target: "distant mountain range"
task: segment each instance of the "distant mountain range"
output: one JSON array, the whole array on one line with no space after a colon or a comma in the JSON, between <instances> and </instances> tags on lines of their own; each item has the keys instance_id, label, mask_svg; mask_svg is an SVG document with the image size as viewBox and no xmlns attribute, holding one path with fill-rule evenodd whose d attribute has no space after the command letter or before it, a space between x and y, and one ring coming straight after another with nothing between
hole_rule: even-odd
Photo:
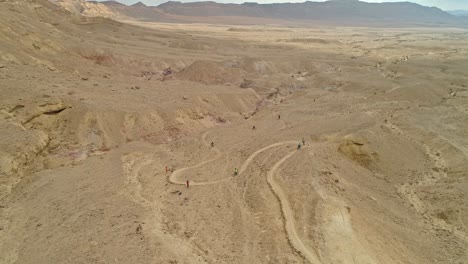
<instances>
[{"instance_id":1,"label":"distant mountain range","mask_svg":"<svg viewBox=\"0 0 468 264\"><path fill-rule=\"evenodd\" d=\"M450 11L446 11L449 13L453 15L460 16L468 16L468 10L452 10Z\"/></svg>"},{"instance_id":2,"label":"distant mountain range","mask_svg":"<svg viewBox=\"0 0 468 264\"><path fill-rule=\"evenodd\" d=\"M468 18L448 13L434 7L428 7L409 2L375 3L369 3L356 0L334 0L325 2L284 3L266 4L251 3L235 4L225 4L214 2L200 2L184 3L171 1L157 6L147 6L141 2L128 6L115 1L96 2L90 1L83 4L82 13L86 15L97 15L116 18L122 18L156 22L199 23L253 24L265 23L280 24L348 25L357 26L434 26L441 27L445 26L468 27Z\"/></svg>"}]
</instances>

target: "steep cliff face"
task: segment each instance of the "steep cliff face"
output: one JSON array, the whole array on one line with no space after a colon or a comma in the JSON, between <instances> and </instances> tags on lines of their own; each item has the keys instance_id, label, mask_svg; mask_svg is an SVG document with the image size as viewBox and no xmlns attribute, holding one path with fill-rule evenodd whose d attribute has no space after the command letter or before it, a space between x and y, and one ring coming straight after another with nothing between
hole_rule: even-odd
<instances>
[{"instance_id":1,"label":"steep cliff face","mask_svg":"<svg viewBox=\"0 0 468 264\"><path fill-rule=\"evenodd\" d=\"M50 1L63 7L69 11L75 14L79 14L83 12L84 8L83 7L84 2L85 4L85 0L50 0Z\"/></svg>"},{"instance_id":2,"label":"steep cliff face","mask_svg":"<svg viewBox=\"0 0 468 264\"><path fill-rule=\"evenodd\" d=\"M119 7L127 7L117 2L116 1L114 5L111 3L104 4L97 2L88 2L86 1L81 4L82 9L81 14L87 16L100 17L104 17L119 20L130 20L135 18L129 17L131 16L126 15L119 11Z\"/></svg>"}]
</instances>

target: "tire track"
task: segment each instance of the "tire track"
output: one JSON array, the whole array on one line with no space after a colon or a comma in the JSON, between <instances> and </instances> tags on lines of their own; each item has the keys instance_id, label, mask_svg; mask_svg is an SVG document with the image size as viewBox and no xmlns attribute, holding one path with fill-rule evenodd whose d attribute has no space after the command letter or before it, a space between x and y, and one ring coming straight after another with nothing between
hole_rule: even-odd
<instances>
[{"instance_id":1,"label":"tire track","mask_svg":"<svg viewBox=\"0 0 468 264\"><path fill-rule=\"evenodd\" d=\"M285 229L287 234L287 238L293 250L303 257L307 262L314 264L320 264L322 263L316 253L308 248L301 239L296 230L293 211L289 204L287 196L279 184L274 180L274 176L278 168L287 160L297 153L296 149L285 156L274 165L269 171L267 175L267 181L274 194L277 198L279 200L284 222ZM182 168L175 171L169 176L169 183L180 185L186 185L185 181L176 180L184 172L191 169L197 168L218 159L222 152L215 148L215 150L218 154L216 157L202 162L192 166ZM252 153L244 162L240 168L239 175L244 172L257 155L269 149L284 145L295 144L299 141L281 141L262 148ZM231 179L235 177L233 176L221 180L198 182L191 181L191 186L200 186L217 184ZM208 132L202 136L202 140L205 145L208 145L205 139Z\"/></svg>"},{"instance_id":2,"label":"tire track","mask_svg":"<svg viewBox=\"0 0 468 264\"><path fill-rule=\"evenodd\" d=\"M280 205L284 219L284 223L290 245L304 258L309 262L313 264L320 264L322 263L317 255L314 251L309 249L303 242L297 232L294 220L294 214L292 209L288 201L287 195L281 187L279 183L275 181L274 176L277 170L283 163L294 155L297 151L295 150L285 156L274 165L270 170L267 175L267 181L270 187L280 203Z\"/></svg>"},{"instance_id":3,"label":"tire track","mask_svg":"<svg viewBox=\"0 0 468 264\"><path fill-rule=\"evenodd\" d=\"M182 180L178 180L179 176L183 174L185 171L197 168L212 162L218 159L222 154L217 148L213 149L218 153L214 158L204 161L195 165L178 169L171 174L168 179L170 183L180 185L184 185L187 183ZM239 175L241 175L247 168L256 156L261 153L271 148L283 145L290 144L297 144L297 141L282 141L270 145L258 150L253 153L246 159L242 165L239 170ZM196 186L211 185L216 184L227 181L235 177L233 176L222 179L213 181L206 181L202 182L190 181L190 186ZM208 132L206 132L202 137L202 141L206 146L210 145L204 140Z\"/></svg>"}]
</instances>

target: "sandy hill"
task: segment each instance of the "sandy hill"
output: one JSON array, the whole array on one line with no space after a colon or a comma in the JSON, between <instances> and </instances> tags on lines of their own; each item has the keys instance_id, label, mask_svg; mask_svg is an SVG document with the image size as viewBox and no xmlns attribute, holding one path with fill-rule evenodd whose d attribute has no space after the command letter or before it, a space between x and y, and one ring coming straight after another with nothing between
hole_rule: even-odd
<instances>
[{"instance_id":1,"label":"sandy hill","mask_svg":"<svg viewBox=\"0 0 468 264\"><path fill-rule=\"evenodd\" d=\"M88 263L237 264L242 263L311 264L465 264L468 257L468 75L468 31L455 28L409 28L260 26L154 23L133 20L128 24L100 17L82 16L44 0L0 1L0 264L45 263ZM100 4L96 13L115 13L108 5ZM158 9L166 17L185 20L189 16L169 14ZM217 16L205 16L206 21L218 21Z\"/></svg>"},{"instance_id":2,"label":"sandy hill","mask_svg":"<svg viewBox=\"0 0 468 264\"><path fill-rule=\"evenodd\" d=\"M88 16L99 16L123 20L135 20L150 21L173 22L183 22L183 19L178 19L174 16L166 13L156 7L148 6L140 2L138 2L130 6L125 5L115 1L105 1L101 2L90 1L83 3L83 10L82 14Z\"/></svg>"},{"instance_id":3,"label":"sandy hill","mask_svg":"<svg viewBox=\"0 0 468 264\"><path fill-rule=\"evenodd\" d=\"M59 5L62 6L69 11L75 14L79 14L83 12L84 11L84 7L82 6L87 2L84 0L50 0L51 2Z\"/></svg>"}]
</instances>

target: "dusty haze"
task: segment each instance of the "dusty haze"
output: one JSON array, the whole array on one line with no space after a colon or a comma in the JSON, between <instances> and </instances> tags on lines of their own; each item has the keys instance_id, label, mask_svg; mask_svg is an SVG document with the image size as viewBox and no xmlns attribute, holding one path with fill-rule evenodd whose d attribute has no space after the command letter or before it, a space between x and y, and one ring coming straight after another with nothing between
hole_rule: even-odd
<instances>
[{"instance_id":1,"label":"dusty haze","mask_svg":"<svg viewBox=\"0 0 468 264\"><path fill-rule=\"evenodd\" d=\"M123 16L124 23L100 17L81 16L82 12L72 13L47 0L0 1L0 263L303 263L324 264L353 263L468 264L468 75L468 31L454 28L396 28L301 26L250 26L201 23L193 24L144 22Z\"/></svg>"}]
</instances>

